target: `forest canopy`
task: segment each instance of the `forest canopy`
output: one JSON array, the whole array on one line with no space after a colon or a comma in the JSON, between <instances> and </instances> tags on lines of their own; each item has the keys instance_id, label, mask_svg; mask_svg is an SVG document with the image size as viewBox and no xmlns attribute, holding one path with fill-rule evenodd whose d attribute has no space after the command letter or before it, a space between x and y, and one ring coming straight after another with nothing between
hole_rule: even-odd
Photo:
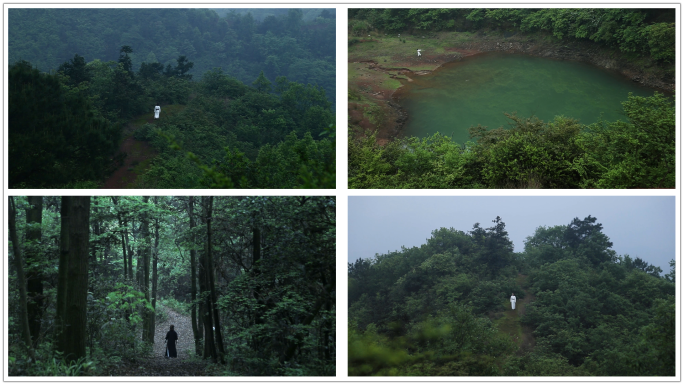
<instances>
[{"instance_id":1,"label":"forest canopy","mask_svg":"<svg viewBox=\"0 0 684 384\"><path fill-rule=\"evenodd\" d=\"M420 376L675 376L675 261L670 261L671 271L661 277L662 270L637 257L617 255L597 218L588 215L585 219L575 218L567 225L540 227L526 239L524 252L515 253L503 220L498 216L487 229L475 223L469 232L446 227L435 230L424 245L357 260L348 264L349 326L349 375ZM513 310L509 301L514 294L518 304Z\"/></svg>"},{"instance_id":2,"label":"forest canopy","mask_svg":"<svg viewBox=\"0 0 684 384\"><path fill-rule=\"evenodd\" d=\"M335 375L335 268L336 240L335 197L315 196L233 196L229 197L155 196L39 197L9 197L10 267L8 271L8 367L10 376L249 376ZM177 359L164 360L165 340L171 324L178 336Z\"/></svg>"},{"instance_id":3,"label":"forest canopy","mask_svg":"<svg viewBox=\"0 0 684 384\"><path fill-rule=\"evenodd\" d=\"M76 54L82 55L87 63L98 59L104 62L118 59L120 46L131 46L135 51L129 55L134 68L138 68L143 62L175 67L177 57L182 55L192 59L195 65L188 73L197 77L215 68L219 68L244 83L250 83L263 71L272 82L278 75L303 84L313 84L323 87L333 103L335 92L335 14L321 9L316 17L305 21L303 9L290 9L262 21L255 20L251 13L240 13L229 10L221 17L212 9L171 9L118 8L104 9L10 8L8 14L9 64L25 59L42 71L53 70Z\"/></svg>"}]
</instances>

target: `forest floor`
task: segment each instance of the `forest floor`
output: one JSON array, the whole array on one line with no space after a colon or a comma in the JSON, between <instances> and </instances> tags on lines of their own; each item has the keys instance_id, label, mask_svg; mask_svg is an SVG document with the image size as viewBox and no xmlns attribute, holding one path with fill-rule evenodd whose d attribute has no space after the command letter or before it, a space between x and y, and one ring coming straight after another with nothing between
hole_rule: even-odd
<instances>
[{"instance_id":1,"label":"forest floor","mask_svg":"<svg viewBox=\"0 0 684 384\"><path fill-rule=\"evenodd\" d=\"M159 120L154 119L154 112L138 116L131 120L125 127L122 135L124 139L118 151L118 156L125 154L123 162L105 181L101 189L117 189L136 188L136 181L138 176L145 173L149 168L153 159L157 154L156 152L148 142L139 140L135 138L135 132L146 124L156 124ZM176 105L164 106L164 113L163 117L168 117L183 110L186 106Z\"/></svg>"},{"instance_id":2,"label":"forest floor","mask_svg":"<svg viewBox=\"0 0 684 384\"><path fill-rule=\"evenodd\" d=\"M117 376L206 376L221 375L221 372L215 371L216 366L194 356L194 341L190 316L179 313L169 308L158 304L157 310L162 312L164 321L156 324L154 346L150 356L138 358L135 362L122 362L117 368L115 372L107 372L108 375ZM166 349L165 338L170 325L174 325L174 329L177 333L179 338L176 345L178 358L165 358Z\"/></svg>"},{"instance_id":3,"label":"forest floor","mask_svg":"<svg viewBox=\"0 0 684 384\"><path fill-rule=\"evenodd\" d=\"M507 304L508 309L503 312L503 316L497 319L495 322L500 332L508 334L511 338L519 347L517 354L521 355L532 350L535 344L535 340L530 326L521 323L521 319L525 315L527 307L535 298L530 290L524 288L525 297L517 300L515 310L510 309L510 303ZM527 275L518 275L517 281L520 286L524 286L524 283L527 278Z\"/></svg>"}]
</instances>

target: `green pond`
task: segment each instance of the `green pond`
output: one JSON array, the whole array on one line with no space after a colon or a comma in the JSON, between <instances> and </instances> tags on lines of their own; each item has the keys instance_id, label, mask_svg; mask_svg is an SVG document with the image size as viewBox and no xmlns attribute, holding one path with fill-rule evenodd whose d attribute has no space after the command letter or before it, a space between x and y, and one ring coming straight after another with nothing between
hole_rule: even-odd
<instances>
[{"instance_id":1,"label":"green pond","mask_svg":"<svg viewBox=\"0 0 684 384\"><path fill-rule=\"evenodd\" d=\"M488 53L465 58L461 61L449 63L429 75L412 77L413 82L406 82L399 94L399 102L408 112L409 118L404 128L404 135L409 136L425 137L438 132L451 136L456 143L464 143L469 140L468 128L480 124L489 128L508 127L511 121L503 114L516 112L518 116L527 117L534 115L546 122L559 115L574 118L585 124L596 122L602 116L605 121L627 120L622 111L621 102L626 101L629 92L641 96L652 96L655 90L637 84L616 73L579 62L563 61L516 54Z\"/></svg>"}]
</instances>

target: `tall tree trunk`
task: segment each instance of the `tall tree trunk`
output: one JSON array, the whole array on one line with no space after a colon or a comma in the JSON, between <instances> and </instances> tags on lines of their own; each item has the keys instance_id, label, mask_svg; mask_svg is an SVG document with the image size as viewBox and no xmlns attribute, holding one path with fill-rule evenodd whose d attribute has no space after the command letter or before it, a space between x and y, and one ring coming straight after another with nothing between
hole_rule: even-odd
<instances>
[{"instance_id":1,"label":"tall tree trunk","mask_svg":"<svg viewBox=\"0 0 684 384\"><path fill-rule=\"evenodd\" d=\"M64 330L66 311L67 277L69 254L69 218L70 210L69 205L72 199L67 196L62 196L61 201L60 218L61 222L60 233L60 251L58 271L57 297L56 300L56 330L57 350L63 351L65 342L64 337Z\"/></svg>"},{"instance_id":2,"label":"tall tree trunk","mask_svg":"<svg viewBox=\"0 0 684 384\"><path fill-rule=\"evenodd\" d=\"M209 268L207 253L207 244L205 244L204 252L202 252L200 260L200 274L199 278L200 284L200 293L204 304L202 309L202 313L204 326L204 341L205 345L204 352L204 358L211 356L214 363L218 362L216 349L214 340L212 308L213 308L212 303L211 294L209 286L209 275L211 272ZM205 212L204 219L205 223L207 222L208 200L206 197L202 197L202 204Z\"/></svg>"},{"instance_id":3,"label":"tall tree trunk","mask_svg":"<svg viewBox=\"0 0 684 384\"><path fill-rule=\"evenodd\" d=\"M197 278L196 263L196 250L194 249L195 241L194 233L192 236L191 242L193 246L190 251L191 259L191 300L192 304L191 309L191 320L196 352L197 356L201 355L201 343L202 335L197 323L197 311L198 307L196 303L197 295L197 291L196 282ZM195 226L194 215L194 196L189 196L188 205L187 209L188 213L190 229L191 233L192 233Z\"/></svg>"},{"instance_id":4,"label":"tall tree trunk","mask_svg":"<svg viewBox=\"0 0 684 384\"><path fill-rule=\"evenodd\" d=\"M43 196L28 196L28 202L30 206L26 211L26 220L27 226L26 239L29 246L25 249L26 259L27 297L28 301L27 306L30 330L34 344L40 335L44 298L43 291L43 280L44 278L40 261L42 245L40 244L42 236L42 232L41 228L42 222Z\"/></svg>"},{"instance_id":5,"label":"tall tree trunk","mask_svg":"<svg viewBox=\"0 0 684 384\"><path fill-rule=\"evenodd\" d=\"M122 252L123 254L123 265L124 279L126 279L128 270L127 265L126 244L124 232L125 232L125 228L121 212L117 210L117 217L119 225L121 229ZM114 196L110 196L112 201L115 206L118 205L118 197Z\"/></svg>"},{"instance_id":6,"label":"tall tree trunk","mask_svg":"<svg viewBox=\"0 0 684 384\"><path fill-rule=\"evenodd\" d=\"M154 312L151 313L149 322L150 330L152 341L154 341L156 311L157 283L158 276L157 272L157 268L159 249L159 220L157 217L155 220L155 240L153 252L152 271L152 288L151 301ZM154 202L156 206L158 197L154 196Z\"/></svg>"},{"instance_id":7,"label":"tall tree trunk","mask_svg":"<svg viewBox=\"0 0 684 384\"><path fill-rule=\"evenodd\" d=\"M128 275L130 279L133 279L134 275L133 274L133 248L129 240L128 224L128 220L124 220L126 227L124 232L127 246L128 250L128 266L129 270ZM133 227L134 223L133 221L130 226Z\"/></svg>"},{"instance_id":8,"label":"tall tree trunk","mask_svg":"<svg viewBox=\"0 0 684 384\"><path fill-rule=\"evenodd\" d=\"M64 355L67 361L73 361L86 356L86 330L87 326L86 319L88 283L89 229L90 207L90 197L73 196L69 204L69 254L67 278L66 311L66 317L64 337Z\"/></svg>"},{"instance_id":9,"label":"tall tree trunk","mask_svg":"<svg viewBox=\"0 0 684 384\"><path fill-rule=\"evenodd\" d=\"M253 251L252 258L252 274L255 282L254 291L254 296L257 301L259 308L263 308L265 303L261 296L261 283L260 278L261 270L260 266L261 252L261 242L260 229L255 226L253 228L252 251ZM262 354L261 347L261 337L257 336L252 336L252 347L258 354ZM263 318L263 310L257 309L256 311L254 320L256 325L260 325L264 323Z\"/></svg>"},{"instance_id":10,"label":"tall tree trunk","mask_svg":"<svg viewBox=\"0 0 684 384\"><path fill-rule=\"evenodd\" d=\"M151 303L150 290L150 262L151 242L149 230L149 218L147 213L144 213L142 220L143 252L142 253L142 287L146 300ZM150 319L152 319L152 328L153 330L154 318L154 312L147 309L143 309L143 333L142 338L144 342L150 343L154 343L154 333L149 331L151 330ZM149 196L144 196L143 201L146 205L149 201ZM149 315L151 311L153 315Z\"/></svg>"},{"instance_id":11,"label":"tall tree trunk","mask_svg":"<svg viewBox=\"0 0 684 384\"><path fill-rule=\"evenodd\" d=\"M20 296L20 319L22 334L22 340L29 349L31 346L31 337L28 317L27 298L26 280L24 275L23 260L20 245L16 231L16 209L14 200L11 195L9 198L9 224L10 238L13 244L14 260L17 273L17 282L19 286Z\"/></svg>"},{"instance_id":12,"label":"tall tree trunk","mask_svg":"<svg viewBox=\"0 0 684 384\"><path fill-rule=\"evenodd\" d=\"M225 352L222 339L219 314L217 303L217 299L215 287L214 270L212 246L212 231L211 226L212 220L213 200L213 196L209 196L208 199L207 222L207 259L209 282L209 288L210 288L213 317L213 321L215 329L216 342L218 349L220 363L225 365Z\"/></svg>"}]
</instances>

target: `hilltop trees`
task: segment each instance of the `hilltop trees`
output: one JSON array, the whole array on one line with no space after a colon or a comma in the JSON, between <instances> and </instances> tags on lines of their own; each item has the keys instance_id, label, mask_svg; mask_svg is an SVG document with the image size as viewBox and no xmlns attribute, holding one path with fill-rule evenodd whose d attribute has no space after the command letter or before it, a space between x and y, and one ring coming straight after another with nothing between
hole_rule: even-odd
<instances>
[{"instance_id":1,"label":"hilltop trees","mask_svg":"<svg viewBox=\"0 0 684 384\"><path fill-rule=\"evenodd\" d=\"M514 254L501 217L493 220L495 226L485 229L476 223L469 232L443 228L435 230L425 245L357 261L349 266L349 375L502 375L506 376L545 375L674 376L674 284L667 278L659 277L659 270L640 259L634 261L628 256L616 256L611 243L595 217L589 216L583 219L575 218L570 224L551 227L540 227L525 241L525 252ZM506 310L511 291L522 301L531 294L533 298L519 321L531 329L511 332L510 318ZM524 338L535 340L532 345L523 343Z\"/></svg>"}]
</instances>

